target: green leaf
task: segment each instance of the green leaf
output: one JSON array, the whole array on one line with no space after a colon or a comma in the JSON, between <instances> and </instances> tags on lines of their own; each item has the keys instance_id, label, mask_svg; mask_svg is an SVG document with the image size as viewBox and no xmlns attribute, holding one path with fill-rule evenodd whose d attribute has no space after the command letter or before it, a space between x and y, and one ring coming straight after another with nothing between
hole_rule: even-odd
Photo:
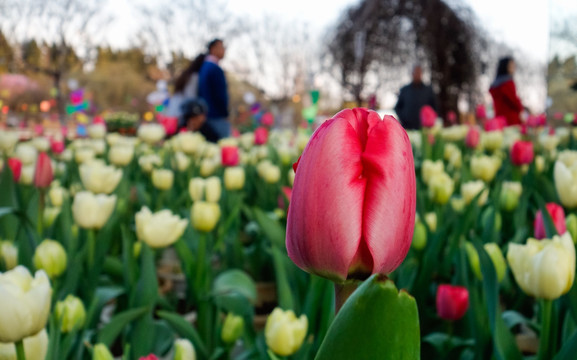
<instances>
[{"instance_id":1,"label":"green leaf","mask_svg":"<svg viewBox=\"0 0 577 360\"><path fill-rule=\"evenodd\" d=\"M111 287L100 287L96 290L95 295L87 311L87 327L91 328L95 327L98 320L98 317L104 305L111 300L119 296L125 292L122 288L110 286Z\"/></svg>"},{"instance_id":2,"label":"green leaf","mask_svg":"<svg viewBox=\"0 0 577 360\"><path fill-rule=\"evenodd\" d=\"M252 210L255 220L259 225L266 238L267 238L275 245L281 248L285 248L285 240L286 230L281 225L278 221L271 219L262 209L255 207Z\"/></svg>"},{"instance_id":3,"label":"green leaf","mask_svg":"<svg viewBox=\"0 0 577 360\"><path fill-rule=\"evenodd\" d=\"M152 307L155 303L158 296L158 283L155 264L154 263L154 257L152 249L147 244L143 242L140 257L141 255L141 270L140 277L137 283L136 290L134 293L133 304L136 306L147 306Z\"/></svg>"},{"instance_id":4,"label":"green leaf","mask_svg":"<svg viewBox=\"0 0 577 360\"><path fill-rule=\"evenodd\" d=\"M0 218L6 215L15 213L15 209L11 207L0 207Z\"/></svg>"},{"instance_id":5,"label":"green leaf","mask_svg":"<svg viewBox=\"0 0 577 360\"><path fill-rule=\"evenodd\" d=\"M391 280L380 281L377 275L373 275L362 284L349 298L338 313L317 354L316 360L354 360L420 359L420 334L418 312L416 301L407 293L403 291L399 292Z\"/></svg>"},{"instance_id":6,"label":"green leaf","mask_svg":"<svg viewBox=\"0 0 577 360\"><path fill-rule=\"evenodd\" d=\"M288 256L283 253L274 245L271 250L272 252L276 278L277 288L279 303L280 307L286 310L290 309L295 310L295 304L289 282L285 265L285 260Z\"/></svg>"},{"instance_id":7,"label":"green leaf","mask_svg":"<svg viewBox=\"0 0 577 360\"><path fill-rule=\"evenodd\" d=\"M251 301L255 303L257 295L255 282L250 276L243 271L236 269L231 269L220 274L215 280L213 286L213 290L214 294L218 295L236 292L242 295Z\"/></svg>"},{"instance_id":8,"label":"green leaf","mask_svg":"<svg viewBox=\"0 0 577 360\"><path fill-rule=\"evenodd\" d=\"M474 339L464 339L444 333L435 332L429 334L423 338L423 342L431 344L436 350L438 354L444 354L447 350L450 351L455 348L464 347L472 347L475 343Z\"/></svg>"},{"instance_id":9,"label":"green leaf","mask_svg":"<svg viewBox=\"0 0 577 360\"><path fill-rule=\"evenodd\" d=\"M128 324L142 316L147 313L148 309L147 307L138 308L129 310L120 313L114 316L108 324L98 331L98 342L104 344L109 347L123 330L125 329Z\"/></svg>"},{"instance_id":10,"label":"green leaf","mask_svg":"<svg viewBox=\"0 0 577 360\"><path fill-rule=\"evenodd\" d=\"M166 320L171 327L175 331L181 336L190 340L193 344L195 348L200 354L202 358L207 358L208 354L207 350L198 333L195 328L180 315L178 314L165 311L157 311L156 313L159 318Z\"/></svg>"},{"instance_id":11,"label":"green leaf","mask_svg":"<svg viewBox=\"0 0 577 360\"><path fill-rule=\"evenodd\" d=\"M554 360L571 360L575 359L575 355L577 352L577 331L573 333L573 334L565 343L559 352L555 357Z\"/></svg>"}]
</instances>

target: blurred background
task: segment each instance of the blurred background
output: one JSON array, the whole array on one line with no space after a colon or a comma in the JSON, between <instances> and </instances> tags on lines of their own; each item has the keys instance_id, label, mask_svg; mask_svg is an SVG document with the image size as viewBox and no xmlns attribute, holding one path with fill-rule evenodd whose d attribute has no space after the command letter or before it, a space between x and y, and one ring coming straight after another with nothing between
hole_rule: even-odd
<instances>
[{"instance_id":1,"label":"blurred background","mask_svg":"<svg viewBox=\"0 0 577 360\"><path fill-rule=\"evenodd\" d=\"M431 83L438 97L440 117L454 111L463 123L479 104L492 106L488 89L494 77L499 56L512 55L517 63L516 82L520 98L531 113L558 113L577 112L577 69L575 59L577 52L577 3L573 0L533 1L513 0L334 0L330 1L194 0L159 1L146 0L0 0L0 116L16 116L37 121L44 116L64 118L72 116L93 116L108 111L126 111L140 114L162 111L162 104L151 101L151 93L170 92L174 80L196 55L205 51L207 42L216 37L224 39L227 52L222 64L229 82L233 122L238 122L255 103L273 112L280 126L292 126L307 117L330 115L343 107L363 105L388 113L394 107L400 87L410 81L414 64L423 65L425 81Z\"/></svg>"}]
</instances>

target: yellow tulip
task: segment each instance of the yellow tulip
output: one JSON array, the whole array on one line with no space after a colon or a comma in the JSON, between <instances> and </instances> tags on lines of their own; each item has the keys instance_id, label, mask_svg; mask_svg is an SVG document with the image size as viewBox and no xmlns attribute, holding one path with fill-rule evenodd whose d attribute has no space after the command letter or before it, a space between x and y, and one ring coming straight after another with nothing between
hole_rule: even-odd
<instances>
[{"instance_id":1,"label":"yellow tulip","mask_svg":"<svg viewBox=\"0 0 577 360\"><path fill-rule=\"evenodd\" d=\"M134 156L134 147L130 146L120 145L115 145L110 148L108 156L111 163L117 166L127 166L132 160Z\"/></svg>"},{"instance_id":2,"label":"yellow tulip","mask_svg":"<svg viewBox=\"0 0 577 360\"><path fill-rule=\"evenodd\" d=\"M102 161L93 161L82 164L79 168L80 176L84 188L93 193L98 194L110 194L116 189L122 178L122 170L114 167L105 165Z\"/></svg>"},{"instance_id":3,"label":"yellow tulip","mask_svg":"<svg viewBox=\"0 0 577 360\"><path fill-rule=\"evenodd\" d=\"M7 270L10 270L14 268L18 265L18 249L12 242L8 241L0 241L0 256Z\"/></svg>"},{"instance_id":4,"label":"yellow tulip","mask_svg":"<svg viewBox=\"0 0 577 360\"><path fill-rule=\"evenodd\" d=\"M245 181L245 172L244 168L240 166L230 167L225 168L224 173L224 185L226 189L230 191L233 190L240 190L244 187Z\"/></svg>"},{"instance_id":5,"label":"yellow tulip","mask_svg":"<svg viewBox=\"0 0 577 360\"><path fill-rule=\"evenodd\" d=\"M63 301L58 301L55 306L55 314L61 325L61 331L64 333L75 331L81 329L84 325L86 318L86 311L83 302L77 297L69 294Z\"/></svg>"},{"instance_id":6,"label":"yellow tulip","mask_svg":"<svg viewBox=\"0 0 577 360\"><path fill-rule=\"evenodd\" d=\"M307 333L308 326L308 322L307 318L304 314L297 318L292 310L285 311L276 307L267 319L265 327L265 338L267 346L276 354L282 356L288 356L293 354L300 349Z\"/></svg>"},{"instance_id":7,"label":"yellow tulip","mask_svg":"<svg viewBox=\"0 0 577 360\"><path fill-rule=\"evenodd\" d=\"M155 187L160 190L166 190L170 189L173 185L174 178L174 174L171 170L167 169L154 169L152 172L152 182Z\"/></svg>"},{"instance_id":8,"label":"yellow tulip","mask_svg":"<svg viewBox=\"0 0 577 360\"><path fill-rule=\"evenodd\" d=\"M46 239L36 248L33 260L35 267L39 270L44 270L51 279L58 277L66 270L67 264L67 255L63 246L57 241Z\"/></svg>"},{"instance_id":9,"label":"yellow tulip","mask_svg":"<svg viewBox=\"0 0 577 360\"><path fill-rule=\"evenodd\" d=\"M195 201L192 207L191 214L192 227L198 230L204 232L208 232L212 231L218 222L220 215L220 208L218 204L201 201Z\"/></svg>"},{"instance_id":10,"label":"yellow tulip","mask_svg":"<svg viewBox=\"0 0 577 360\"><path fill-rule=\"evenodd\" d=\"M188 221L179 217L168 210L162 210L153 214L147 207L143 207L135 216L137 238L153 248L163 248L171 245L180 239L186 228Z\"/></svg>"},{"instance_id":11,"label":"yellow tulip","mask_svg":"<svg viewBox=\"0 0 577 360\"><path fill-rule=\"evenodd\" d=\"M422 168L421 172L423 181L427 185L431 179L434 175L439 174L444 172L444 165L442 161L440 160L434 162L428 159L423 161Z\"/></svg>"},{"instance_id":12,"label":"yellow tulip","mask_svg":"<svg viewBox=\"0 0 577 360\"><path fill-rule=\"evenodd\" d=\"M138 138L148 144L153 145L163 139L165 135L165 130L163 126L159 124L144 124L139 126L137 133Z\"/></svg>"},{"instance_id":13,"label":"yellow tulip","mask_svg":"<svg viewBox=\"0 0 577 360\"><path fill-rule=\"evenodd\" d=\"M193 344L189 340L185 339L177 339L174 343L175 347L175 351L174 360L196 360L196 353Z\"/></svg>"},{"instance_id":14,"label":"yellow tulip","mask_svg":"<svg viewBox=\"0 0 577 360\"><path fill-rule=\"evenodd\" d=\"M114 210L117 198L114 194L109 196L101 194L95 195L92 193L85 191L81 191L76 194L73 201L72 208L73 218L78 226L88 229L99 229L103 227L108 220Z\"/></svg>"},{"instance_id":15,"label":"yellow tulip","mask_svg":"<svg viewBox=\"0 0 577 360\"><path fill-rule=\"evenodd\" d=\"M221 179L215 176L211 176L205 180L205 201L210 202L217 203L220 199L222 190Z\"/></svg>"}]
</instances>

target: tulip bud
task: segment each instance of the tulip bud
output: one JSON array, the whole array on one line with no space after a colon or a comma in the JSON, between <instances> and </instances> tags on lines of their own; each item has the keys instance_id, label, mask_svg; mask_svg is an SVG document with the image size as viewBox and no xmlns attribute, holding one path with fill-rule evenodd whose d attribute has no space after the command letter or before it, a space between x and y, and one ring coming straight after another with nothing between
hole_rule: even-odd
<instances>
[{"instance_id":1,"label":"tulip bud","mask_svg":"<svg viewBox=\"0 0 577 360\"><path fill-rule=\"evenodd\" d=\"M49 191L48 192L48 196L52 205L56 207L61 207L64 199L65 191L62 187L58 186L51 186Z\"/></svg>"},{"instance_id":2,"label":"tulip bud","mask_svg":"<svg viewBox=\"0 0 577 360\"><path fill-rule=\"evenodd\" d=\"M488 191L485 187L484 183L479 180L477 181L472 181L465 183L461 185L461 194L464 200L467 205L471 203L476 196L481 193L478 199L478 205L482 206L485 204L488 198Z\"/></svg>"},{"instance_id":3,"label":"tulip bud","mask_svg":"<svg viewBox=\"0 0 577 360\"><path fill-rule=\"evenodd\" d=\"M427 243L427 231L423 223L419 220L415 222L415 227L413 235L412 246L415 250L420 250L424 249Z\"/></svg>"},{"instance_id":4,"label":"tulip bud","mask_svg":"<svg viewBox=\"0 0 577 360\"><path fill-rule=\"evenodd\" d=\"M175 347L175 351L174 360L196 360L196 353L192 343L186 339L177 339L174 343Z\"/></svg>"},{"instance_id":5,"label":"tulip bud","mask_svg":"<svg viewBox=\"0 0 577 360\"><path fill-rule=\"evenodd\" d=\"M554 178L555 186L561 202L565 206L569 208L577 208L577 161L569 163L559 160L555 162L554 171ZM560 160L561 156L559 156Z\"/></svg>"},{"instance_id":6,"label":"tulip bud","mask_svg":"<svg viewBox=\"0 0 577 360\"><path fill-rule=\"evenodd\" d=\"M450 202L452 209L457 213L462 213L466 204L464 199L461 197L453 197Z\"/></svg>"},{"instance_id":7,"label":"tulip bud","mask_svg":"<svg viewBox=\"0 0 577 360\"><path fill-rule=\"evenodd\" d=\"M200 175L204 177L207 177L213 174L216 170L218 166L218 165L214 160L210 159L204 159L201 161L200 168Z\"/></svg>"},{"instance_id":8,"label":"tulip bud","mask_svg":"<svg viewBox=\"0 0 577 360\"><path fill-rule=\"evenodd\" d=\"M221 161L222 165L226 167L231 166L237 166L239 162L239 151L238 147L234 146L223 146L221 149Z\"/></svg>"},{"instance_id":9,"label":"tulip bud","mask_svg":"<svg viewBox=\"0 0 577 360\"><path fill-rule=\"evenodd\" d=\"M10 270L14 268L18 265L18 249L12 242L8 241L0 241L0 257L4 264L6 269Z\"/></svg>"},{"instance_id":10,"label":"tulip bud","mask_svg":"<svg viewBox=\"0 0 577 360\"><path fill-rule=\"evenodd\" d=\"M480 132L478 128L476 127L470 127L468 131L465 139L465 143L467 147L471 149L475 149L478 146L480 138Z\"/></svg>"},{"instance_id":11,"label":"tulip bud","mask_svg":"<svg viewBox=\"0 0 577 360\"><path fill-rule=\"evenodd\" d=\"M447 203L453 193L454 189L454 181L449 175L444 172L433 175L433 176L430 180L428 190L429 198L435 203L443 205Z\"/></svg>"},{"instance_id":12,"label":"tulip bud","mask_svg":"<svg viewBox=\"0 0 577 360\"><path fill-rule=\"evenodd\" d=\"M292 187L294 185L295 173L293 169L291 167L288 172L288 177L289 185Z\"/></svg>"},{"instance_id":13,"label":"tulip bud","mask_svg":"<svg viewBox=\"0 0 577 360\"><path fill-rule=\"evenodd\" d=\"M208 202L218 203L220 199L222 190L221 182L220 178L214 176L206 179L205 182L205 200Z\"/></svg>"},{"instance_id":14,"label":"tulip bud","mask_svg":"<svg viewBox=\"0 0 577 360\"><path fill-rule=\"evenodd\" d=\"M437 228L437 216L435 212L430 212L426 214L425 215L425 221L431 232L435 232Z\"/></svg>"},{"instance_id":15,"label":"tulip bud","mask_svg":"<svg viewBox=\"0 0 577 360\"><path fill-rule=\"evenodd\" d=\"M430 128L434 126L437 118L437 114L436 113L432 107L428 105L424 105L420 110L420 117L421 125L426 128Z\"/></svg>"},{"instance_id":16,"label":"tulip bud","mask_svg":"<svg viewBox=\"0 0 577 360\"><path fill-rule=\"evenodd\" d=\"M245 181L245 172L244 168L240 166L230 167L225 168L224 173L224 185L227 190L232 191L236 190L240 190L244 187Z\"/></svg>"},{"instance_id":17,"label":"tulip bud","mask_svg":"<svg viewBox=\"0 0 577 360\"><path fill-rule=\"evenodd\" d=\"M516 141L511 148L511 160L514 165L519 166L529 164L533 161L534 156L533 143L530 141Z\"/></svg>"},{"instance_id":18,"label":"tulip bud","mask_svg":"<svg viewBox=\"0 0 577 360\"><path fill-rule=\"evenodd\" d=\"M174 156L175 164L176 162L176 167L180 172L184 172L185 171L189 168L191 161L191 160L188 156L181 152L176 152Z\"/></svg>"},{"instance_id":19,"label":"tulip bud","mask_svg":"<svg viewBox=\"0 0 577 360\"><path fill-rule=\"evenodd\" d=\"M35 335L23 338L24 352L27 360L45 360L48 349L48 336L46 330L43 329ZM13 360L17 359L16 348L14 343L4 343L0 342L0 359L5 360Z\"/></svg>"},{"instance_id":20,"label":"tulip bud","mask_svg":"<svg viewBox=\"0 0 577 360\"><path fill-rule=\"evenodd\" d=\"M109 218L114 210L117 197L114 195L109 196L101 194L95 195L86 191L81 191L75 195L72 206L72 211L75 222L82 228L91 229L98 229L102 228Z\"/></svg>"},{"instance_id":21,"label":"tulip bud","mask_svg":"<svg viewBox=\"0 0 577 360\"><path fill-rule=\"evenodd\" d=\"M114 358L106 346L106 345L100 343L95 345L93 349L92 360L114 360Z\"/></svg>"},{"instance_id":22,"label":"tulip bud","mask_svg":"<svg viewBox=\"0 0 577 360\"><path fill-rule=\"evenodd\" d=\"M189 192L190 196L193 201L199 201L203 200L205 184L205 180L201 178L197 177L196 178L192 178L189 183Z\"/></svg>"},{"instance_id":23,"label":"tulip bud","mask_svg":"<svg viewBox=\"0 0 577 360\"><path fill-rule=\"evenodd\" d=\"M84 148L79 148L75 150L74 154L75 160L78 164L82 164L87 163L91 160L95 158L95 153L93 149L86 147L82 147Z\"/></svg>"},{"instance_id":24,"label":"tulip bud","mask_svg":"<svg viewBox=\"0 0 577 360\"><path fill-rule=\"evenodd\" d=\"M22 167L22 169L20 179L20 183L23 184L28 185L32 185L33 183L35 171L35 167L32 165L27 165Z\"/></svg>"},{"instance_id":25,"label":"tulip bud","mask_svg":"<svg viewBox=\"0 0 577 360\"><path fill-rule=\"evenodd\" d=\"M40 270L44 270L50 278L55 278L61 275L67 267L67 255L65 250L59 242L52 240L44 240L36 249L33 259L35 267Z\"/></svg>"},{"instance_id":26,"label":"tulip bud","mask_svg":"<svg viewBox=\"0 0 577 360\"><path fill-rule=\"evenodd\" d=\"M12 173L14 181L17 182L19 181L22 171L22 163L20 159L16 158L9 158L7 162L8 166L10 169Z\"/></svg>"},{"instance_id":27,"label":"tulip bud","mask_svg":"<svg viewBox=\"0 0 577 360\"><path fill-rule=\"evenodd\" d=\"M18 143L19 139L19 133L16 131L8 131L4 130L0 132L0 153L2 152L6 154L11 153L15 145Z\"/></svg>"},{"instance_id":28,"label":"tulip bud","mask_svg":"<svg viewBox=\"0 0 577 360\"><path fill-rule=\"evenodd\" d=\"M61 208L55 207L46 207L43 212L43 216L42 220L45 227L48 228L53 225L54 222L59 215L61 211Z\"/></svg>"},{"instance_id":29,"label":"tulip bud","mask_svg":"<svg viewBox=\"0 0 577 360\"><path fill-rule=\"evenodd\" d=\"M471 172L474 178L483 180L485 182L489 182L493 180L495 176L501 165L501 161L497 158L492 156L488 156L483 155L471 158Z\"/></svg>"},{"instance_id":30,"label":"tulip bud","mask_svg":"<svg viewBox=\"0 0 577 360\"><path fill-rule=\"evenodd\" d=\"M153 124L146 124L140 125L137 132L137 136L143 141L150 145L153 145L161 140L165 137L165 130L163 126L159 124L151 123Z\"/></svg>"},{"instance_id":31,"label":"tulip bud","mask_svg":"<svg viewBox=\"0 0 577 360\"><path fill-rule=\"evenodd\" d=\"M502 190L500 194L500 208L506 211L511 211L517 208L522 191L522 186L520 182L507 182L507 181L503 183Z\"/></svg>"},{"instance_id":32,"label":"tulip bud","mask_svg":"<svg viewBox=\"0 0 577 360\"><path fill-rule=\"evenodd\" d=\"M143 207L135 216L137 238L153 248L163 248L169 246L178 240L184 232L188 224L187 220L182 219L168 210L162 210L153 214L147 207Z\"/></svg>"},{"instance_id":33,"label":"tulip bud","mask_svg":"<svg viewBox=\"0 0 577 360\"><path fill-rule=\"evenodd\" d=\"M563 235L567 231L565 221L565 214L563 208L559 205L555 203L546 203L546 209L549 213L552 219L556 229L558 235ZM534 228L535 238L539 239L543 239L547 237L545 227L544 219L541 210L539 210L536 215L534 224Z\"/></svg>"},{"instance_id":34,"label":"tulip bud","mask_svg":"<svg viewBox=\"0 0 577 360\"><path fill-rule=\"evenodd\" d=\"M577 243L577 217L575 214L571 214L566 217L566 227L568 232L570 233L574 243Z\"/></svg>"},{"instance_id":35,"label":"tulip bud","mask_svg":"<svg viewBox=\"0 0 577 360\"><path fill-rule=\"evenodd\" d=\"M90 138L95 139L100 139L105 137L106 133L106 126L103 124L93 124L87 127L87 132Z\"/></svg>"},{"instance_id":36,"label":"tulip bud","mask_svg":"<svg viewBox=\"0 0 577 360\"><path fill-rule=\"evenodd\" d=\"M242 316L237 316L232 313L228 313L226 317L222 328L221 337L223 341L228 344L234 343L243 334L244 328L244 320Z\"/></svg>"},{"instance_id":37,"label":"tulip bud","mask_svg":"<svg viewBox=\"0 0 577 360\"><path fill-rule=\"evenodd\" d=\"M150 154L148 155L144 155L139 158L138 162L141 168L145 173L148 173L153 172L152 171L155 166L159 166L163 163L161 159L158 155L154 154Z\"/></svg>"},{"instance_id":38,"label":"tulip bud","mask_svg":"<svg viewBox=\"0 0 577 360\"><path fill-rule=\"evenodd\" d=\"M464 287L444 284L438 286L436 297L436 306L439 317L445 320L454 321L461 319L465 314L469 306L469 295L468 290Z\"/></svg>"},{"instance_id":39,"label":"tulip bud","mask_svg":"<svg viewBox=\"0 0 577 360\"><path fill-rule=\"evenodd\" d=\"M0 328L0 342L9 343L15 342L36 334L41 331L45 327L50 311L52 290L47 276L45 272L41 270L36 272L33 278L28 270L22 266L18 266L11 270L0 274L0 294L3 294L2 299L2 305L0 308L0 318L2 321Z\"/></svg>"},{"instance_id":40,"label":"tulip bud","mask_svg":"<svg viewBox=\"0 0 577 360\"><path fill-rule=\"evenodd\" d=\"M192 207L191 214L191 219L193 228L199 231L205 232L209 232L213 230L217 223L220 217L220 208L218 204L201 201L195 201Z\"/></svg>"},{"instance_id":41,"label":"tulip bud","mask_svg":"<svg viewBox=\"0 0 577 360\"><path fill-rule=\"evenodd\" d=\"M44 188L49 186L53 179L53 174L51 160L49 156L45 152L41 152L38 157L36 164L34 176L34 185L37 187Z\"/></svg>"},{"instance_id":42,"label":"tulip bud","mask_svg":"<svg viewBox=\"0 0 577 360\"><path fill-rule=\"evenodd\" d=\"M439 174L444 172L444 165L442 161L440 160L434 162L428 159L423 161L422 168L422 177L424 184L428 184L431 179L432 179L434 175Z\"/></svg>"},{"instance_id":43,"label":"tulip bud","mask_svg":"<svg viewBox=\"0 0 577 360\"><path fill-rule=\"evenodd\" d=\"M496 243L484 243L484 249L487 253L492 261L495 269L498 282L500 282L504 279L506 272L507 266L502 251ZM478 253L472 243L466 241L465 245L470 265L476 277L480 280L484 279L483 278L480 266L480 262Z\"/></svg>"},{"instance_id":44,"label":"tulip bud","mask_svg":"<svg viewBox=\"0 0 577 360\"><path fill-rule=\"evenodd\" d=\"M122 170L116 168L112 166L106 166L103 162L97 161L82 164L79 168L80 176L82 183L86 189L96 194L110 194L116 189L122 178Z\"/></svg>"},{"instance_id":45,"label":"tulip bud","mask_svg":"<svg viewBox=\"0 0 577 360\"><path fill-rule=\"evenodd\" d=\"M489 151L495 151L501 148L504 139L502 131L493 131L489 132L486 132L481 135L481 140L483 147Z\"/></svg>"},{"instance_id":46,"label":"tulip bud","mask_svg":"<svg viewBox=\"0 0 577 360\"><path fill-rule=\"evenodd\" d=\"M16 148L15 153L15 157L21 160L23 165L33 165L37 158L37 150L29 143L20 143Z\"/></svg>"},{"instance_id":47,"label":"tulip bud","mask_svg":"<svg viewBox=\"0 0 577 360\"><path fill-rule=\"evenodd\" d=\"M57 319L61 325L61 331L64 333L75 331L80 329L84 326L86 318L86 313L84 305L81 300L77 297L69 294L64 301L57 302L55 306L55 314Z\"/></svg>"},{"instance_id":48,"label":"tulip bud","mask_svg":"<svg viewBox=\"0 0 577 360\"><path fill-rule=\"evenodd\" d=\"M536 240L530 237L525 245L511 243L508 250L507 259L517 283L526 294L538 298L553 300L558 298L569 291L573 284L575 273L575 246L568 231L561 236L555 236L551 239Z\"/></svg>"},{"instance_id":49,"label":"tulip bud","mask_svg":"<svg viewBox=\"0 0 577 360\"><path fill-rule=\"evenodd\" d=\"M110 148L108 156L111 163L117 166L127 166L132 160L134 156L134 149L132 146L120 145L115 145Z\"/></svg>"},{"instance_id":50,"label":"tulip bud","mask_svg":"<svg viewBox=\"0 0 577 360\"><path fill-rule=\"evenodd\" d=\"M258 127L254 132L254 141L255 145L263 145L267 143L268 139L268 131L266 128L262 127Z\"/></svg>"},{"instance_id":51,"label":"tulip bud","mask_svg":"<svg viewBox=\"0 0 577 360\"><path fill-rule=\"evenodd\" d=\"M257 171L260 177L266 182L270 184L276 184L280 179L280 169L269 161L265 160L260 162L257 166Z\"/></svg>"},{"instance_id":52,"label":"tulip bud","mask_svg":"<svg viewBox=\"0 0 577 360\"><path fill-rule=\"evenodd\" d=\"M155 187L160 190L169 190L173 185L174 178L174 174L171 170L167 169L156 169L152 171L152 182Z\"/></svg>"},{"instance_id":53,"label":"tulip bud","mask_svg":"<svg viewBox=\"0 0 577 360\"><path fill-rule=\"evenodd\" d=\"M292 310L285 311L276 307L267 319L265 327L265 338L267 346L276 354L282 356L290 356L300 349L307 333L308 325L308 319L304 314L297 318Z\"/></svg>"}]
</instances>

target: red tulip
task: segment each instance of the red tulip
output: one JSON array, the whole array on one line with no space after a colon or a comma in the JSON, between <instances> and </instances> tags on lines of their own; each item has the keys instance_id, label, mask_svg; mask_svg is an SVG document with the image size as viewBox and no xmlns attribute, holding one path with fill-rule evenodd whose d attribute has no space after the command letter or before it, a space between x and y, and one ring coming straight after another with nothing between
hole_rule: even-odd
<instances>
[{"instance_id":1,"label":"red tulip","mask_svg":"<svg viewBox=\"0 0 577 360\"><path fill-rule=\"evenodd\" d=\"M557 232L560 235L564 234L567 230L566 227L565 214L562 206L555 203L547 203L546 208L551 216ZM540 209L536 215L534 224L534 228L535 238L540 239L547 238L543 216L543 215Z\"/></svg>"},{"instance_id":2,"label":"red tulip","mask_svg":"<svg viewBox=\"0 0 577 360\"><path fill-rule=\"evenodd\" d=\"M480 132L478 128L471 126L466 136L465 143L467 147L473 149L477 147L479 143L480 139Z\"/></svg>"},{"instance_id":3,"label":"red tulip","mask_svg":"<svg viewBox=\"0 0 577 360\"><path fill-rule=\"evenodd\" d=\"M519 166L529 164L533 161L534 156L533 143L530 141L521 141L519 140L514 143L511 149L511 160L513 164Z\"/></svg>"},{"instance_id":4,"label":"red tulip","mask_svg":"<svg viewBox=\"0 0 577 360\"><path fill-rule=\"evenodd\" d=\"M464 316L469 306L469 294L467 288L460 286L455 286L444 284L437 287L436 302L436 306L439 317L445 320L454 321L458 320Z\"/></svg>"},{"instance_id":5,"label":"red tulip","mask_svg":"<svg viewBox=\"0 0 577 360\"><path fill-rule=\"evenodd\" d=\"M503 130L507 123L505 118L501 116L499 116L485 122L484 127L485 131L498 131Z\"/></svg>"},{"instance_id":6,"label":"red tulip","mask_svg":"<svg viewBox=\"0 0 577 360\"><path fill-rule=\"evenodd\" d=\"M254 132L255 137L254 138L254 143L257 145L262 145L267 143L268 139L268 131L266 128L262 127L258 127Z\"/></svg>"},{"instance_id":7,"label":"red tulip","mask_svg":"<svg viewBox=\"0 0 577 360\"><path fill-rule=\"evenodd\" d=\"M167 135L171 135L176 133L178 129L178 118L176 117L159 116L158 119L159 123L165 128L165 131Z\"/></svg>"},{"instance_id":8,"label":"red tulip","mask_svg":"<svg viewBox=\"0 0 577 360\"><path fill-rule=\"evenodd\" d=\"M38 124L34 125L34 133L39 136L43 134L44 130L43 126L41 124Z\"/></svg>"},{"instance_id":9,"label":"red tulip","mask_svg":"<svg viewBox=\"0 0 577 360\"><path fill-rule=\"evenodd\" d=\"M420 111L420 114L421 126L429 128L434 126L437 118L437 115L435 111L431 106L427 105L426 105L422 107Z\"/></svg>"},{"instance_id":10,"label":"red tulip","mask_svg":"<svg viewBox=\"0 0 577 360\"><path fill-rule=\"evenodd\" d=\"M18 182L20 178L22 169L22 163L20 159L16 158L9 158L7 162L9 167L10 168L13 175L14 182Z\"/></svg>"},{"instance_id":11,"label":"red tulip","mask_svg":"<svg viewBox=\"0 0 577 360\"><path fill-rule=\"evenodd\" d=\"M235 146L223 146L221 150L221 161L223 166L234 166L238 165L239 161L239 152L237 147Z\"/></svg>"},{"instance_id":12,"label":"red tulip","mask_svg":"<svg viewBox=\"0 0 577 360\"><path fill-rule=\"evenodd\" d=\"M45 152L41 152L38 157L36 164L35 172L34 177L34 186L43 188L49 186L53 179L53 173L52 169L51 160Z\"/></svg>"},{"instance_id":13,"label":"red tulip","mask_svg":"<svg viewBox=\"0 0 577 360\"><path fill-rule=\"evenodd\" d=\"M339 281L349 278L363 278L372 273L388 274L400 265L409 250L413 234L416 202L415 172L411 147L407 134L396 119L386 115L382 121L376 112L360 108L343 110L322 124L312 136L295 167L297 168L287 220L287 248L289 256L298 266L307 271Z\"/></svg>"},{"instance_id":14,"label":"red tulip","mask_svg":"<svg viewBox=\"0 0 577 360\"><path fill-rule=\"evenodd\" d=\"M484 105L483 104L479 104L476 108L476 117L481 120L483 120L487 118L486 109Z\"/></svg>"},{"instance_id":15,"label":"red tulip","mask_svg":"<svg viewBox=\"0 0 577 360\"><path fill-rule=\"evenodd\" d=\"M447 121L451 124L456 124L457 122L457 116L455 112L453 111L449 111L447 115Z\"/></svg>"},{"instance_id":16,"label":"red tulip","mask_svg":"<svg viewBox=\"0 0 577 360\"><path fill-rule=\"evenodd\" d=\"M63 141L61 140L53 140L51 143L51 148L52 152L56 154L60 154L64 151L65 147L65 145Z\"/></svg>"},{"instance_id":17,"label":"red tulip","mask_svg":"<svg viewBox=\"0 0 577 360\"><path fill-rule=\"evenodd\" d=\"M265 126L272 126L274 123L274 117L271 112L266 112L268 113L263 114L261 118L261 124Z\"/></svg>"},{"instance_id":18,"label":"red tulip","mask_svg":"<svg viewBox=\"0 0 577 360\"><path fill-rule=\"evenodd\" d=\"M140 357L139 360L158 360L157 356L153 354L150 354L144 357Z\"/></svg>"},{"instance_id":19,"label":"red tulip","mask_svg":"<svg viewBox=\"0 0 577 360\"><path fill-rule=\"evenodd\" d=\"M232 134L232 137L236 138L240 137L241 134L239 130L237 129L232 129L231 136Z\"/></svg>"}]
</instances>

